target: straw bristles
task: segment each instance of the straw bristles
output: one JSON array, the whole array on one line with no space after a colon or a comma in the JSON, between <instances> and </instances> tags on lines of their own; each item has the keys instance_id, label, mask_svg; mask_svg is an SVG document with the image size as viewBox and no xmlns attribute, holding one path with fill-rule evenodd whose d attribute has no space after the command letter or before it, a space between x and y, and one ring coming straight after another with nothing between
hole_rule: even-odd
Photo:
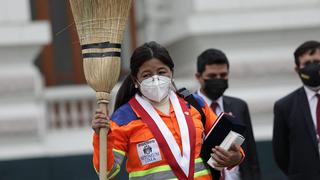
<instances>
[{"instance_id":1,"label":"straw bristles","mask_svg":"<svg viewBox=\"0 0 320 180\"><path fill-rule=\"evenodd\" d=\"M110 100L108 93L112 90L118 79L120 71L120 55L121 49L120 45L123 39L123 35L132 0L70 0L71 7L75 22L81 46L82 45L91 45L95 43L102 43L114 45L118 45L120 46L92 46L88 48L83 48L82 52L84 56L84 61L83 63L85 76L88 83L97 93L98 101L102 101L105 102Z\"/></svg>"},{"instance_id":2,"label":"straw bristles","mask_svg":"<svg viewBox=\"0 0 320 180\"><path fill-rule=\"evenodd\" d=\"M83 62L84 71L87 82L96 92L105 92L110 93L110 92L118 80L118 79L120 72L120 68L121 62L119 57L103 57L105 58L85 59ZM97 100L105 100L109 101L110 100L106 95L105 98L101 97Z\"/></svg>"},{"instance_id":3,"label":"straw bristles","mask_svg":"<svg viewBox=\"0 0 320 180\"><path fill-rule=\"evenodd\" d=\"M87 44L95 42L105 42L120 43L122 42L123 32L125 28L126 22L131 5L132 0L70 0L70 2L81 45L82 44Z\"/></svg>"}]
</instances>

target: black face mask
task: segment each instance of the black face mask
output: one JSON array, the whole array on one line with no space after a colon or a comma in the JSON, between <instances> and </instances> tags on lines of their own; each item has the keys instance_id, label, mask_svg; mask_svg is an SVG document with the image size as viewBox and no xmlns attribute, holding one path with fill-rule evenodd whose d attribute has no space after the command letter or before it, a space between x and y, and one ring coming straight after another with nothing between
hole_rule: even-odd
<instances>
[{"instance_id":1,"label":"black face mask","mask_svg":"<svg viewBox=\"0 0 320 180\"><path fill-rule=\"evenodd\" d=\"M207 79L209 80L204 80L204 91L208 97L212 100L216 100L217 99L221 96L222 96L225 91L228 87L228 80L226 79Z\"/></svg>"},{"instance_id":2,"label":"black face mask","mask_svg":"<svg viewBox=\"0 0 320 180\"><path fill-rule=\"evenodd\" d=\"M301 69L299 69L299 75L304 85L305 84L306 86L315 87L320 86L320 63L313 62L313 63L308 64L308 65Z\"/></svg>"}]
</instances>

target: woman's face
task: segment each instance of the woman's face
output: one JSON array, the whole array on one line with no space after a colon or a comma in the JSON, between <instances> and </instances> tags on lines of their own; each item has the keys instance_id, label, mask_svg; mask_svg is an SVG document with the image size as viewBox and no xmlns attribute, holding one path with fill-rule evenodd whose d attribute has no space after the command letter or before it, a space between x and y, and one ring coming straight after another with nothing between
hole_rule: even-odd
<instances>
[{"instance_id":1,"label":"woman's face","mask_svg":"<svg viewBox=\"0 0 320 180\"><path fill-rule=\"evenodd\" d=\"M172 78L172 72L168 66L164 64L159 60L155 58L152 58L152 59L143 63L141 67L140 67L136 77L139 82L141 82L146 79L155 75L159 75L164 76L171 78Z\"/></svg>"}]
</instances>

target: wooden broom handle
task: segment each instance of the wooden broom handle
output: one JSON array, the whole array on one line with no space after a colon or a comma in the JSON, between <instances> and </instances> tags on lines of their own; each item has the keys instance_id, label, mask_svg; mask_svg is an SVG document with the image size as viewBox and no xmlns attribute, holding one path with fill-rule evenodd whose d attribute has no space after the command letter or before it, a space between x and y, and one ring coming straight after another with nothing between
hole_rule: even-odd
<instances>
[{"instance_id":1,"label":"wooden broom handle","mask_svg":"<svg viewBox=\"0 0 320 180\"><path fill-rule=\"evenodd\" d=\"M108 130L105 128L101 128L99 132L99 137L100 135L99 142L100 146L99 147L100 155L99 176L99 180L107 180L107 136ZM106 116L108 115L107 106L109 104L103 103L98 103L99 107Z\"/></svg>"}]
</instances>

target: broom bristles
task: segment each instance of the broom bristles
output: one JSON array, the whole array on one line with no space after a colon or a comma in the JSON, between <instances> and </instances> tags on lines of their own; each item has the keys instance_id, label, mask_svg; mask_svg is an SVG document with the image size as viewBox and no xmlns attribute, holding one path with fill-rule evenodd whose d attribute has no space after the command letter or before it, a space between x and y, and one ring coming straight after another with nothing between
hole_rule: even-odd
<instances>
[{"instance_id":1,"label":"broom bristles","mask_svg":"<svg viewBox=\"0 0 320 180\"><path fill-rule=\"evenodd\" d=\"M122 43L123 30L124 31L132 0L70 0L72 10L81 44L86 44L96 42L105 42Z\"/></svg>"},{"instance_id":2,"label":"broom bristles","mask_svg":"<svg viewBox=\"0 0 320 180\"><path fill-rule=\"evenodd\" d=\"M120 60L121 44L128 14L131 6L132 0L70 0L71 7L75 22L80 42L82 46L82 51L84 62L83 62L85 77L88 83L97 93L97 97L98 101L104 101L108 102L110 100L108 95L116 83L120 73Z\"/></svg>"}]
</instances>

